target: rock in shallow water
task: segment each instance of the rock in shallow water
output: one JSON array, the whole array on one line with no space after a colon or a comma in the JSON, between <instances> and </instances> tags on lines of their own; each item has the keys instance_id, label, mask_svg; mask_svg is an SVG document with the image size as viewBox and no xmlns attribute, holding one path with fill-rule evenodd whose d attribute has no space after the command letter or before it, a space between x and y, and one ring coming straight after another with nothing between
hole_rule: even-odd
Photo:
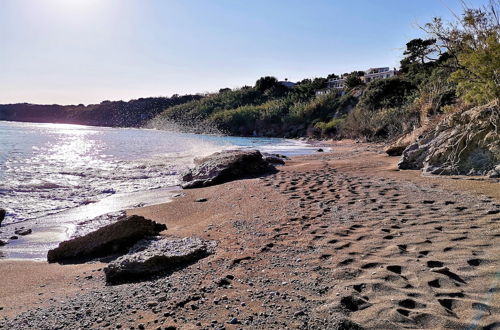
<instances>
[{"instance_id":1,"label":"rock in shallow water","mask_svg":"<svg viewBox=\"0 0 500 330\"><path fill-rule=\"evenodd\" d=\"M182 177L185 182L182 186L184 188L193 188L209 186L239 179L250 176L276 171L276 169L270 163L263 159L262 154L257 150L228 150L230 151L218 152L206 157L195 160L195 167Z\"/></svg>"},{"instance_id":2,"label":"rock in shallow water","mask_svg":"<svg viewBox=\"0 0 500 330\"><path fill-rule=\"evenodd\" d=\"M156 274L167 272L182 264L188 264L209 255L214 252L215 242L211 241L205 241L198 238L191 237L180 239L174 239L158 237L152 240L142 240L132 247L127 255L122 256L113 261L104 269L107 284L116 284L147 279Z\"/></svg>"},{"instance_id":3,"label":"rock in shallow water","mask_svg":"<svg viewBox=\"0 0 500 330\"><path fill-rule=\"evenodd\" d=\"M76 238L60 243L58 247L49 251L47 257L49 263L57 262L61 263L70 262L79 262L89 260L96 257L101 257L126 251L137 242L145 237L158 235L161 231L165 230L166 226L144 218L140 216L133 215L117 222L101 228L84 236Z\"/></svg>"},{"instance_id":4,"label":"rock in shallow water","mask_svg":"<svg viewBox=\"0 0 500 330\"><path fill-rule=\"evenodd\" d=\"M17 235L24 236L28 235L32 233L32 230L31 229L22 227L22 228L15 230L14 234L15 233Z\"/></svg>"}]
</instances>

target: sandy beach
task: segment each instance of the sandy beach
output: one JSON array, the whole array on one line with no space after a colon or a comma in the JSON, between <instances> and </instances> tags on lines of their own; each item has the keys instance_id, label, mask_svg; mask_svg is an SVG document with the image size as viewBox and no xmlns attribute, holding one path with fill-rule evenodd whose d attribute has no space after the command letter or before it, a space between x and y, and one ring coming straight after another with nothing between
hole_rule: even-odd
<instances>
[{"instance_id":1,"label":"sandy beach","mask_svg":"<svg viewBox=\"0 0 500 330\"><path fill-rule=\"evenodd\" d=\"M212 187L188 190L169 203L128 210L128 214L137 214L167 225L166 236L179 237L194 236L217 241L216 253L195 263L152 281L106 287L101 269L104 264L58 265L21 261L0 260L0 328L63 328L67 327L164 329L170 326L182 329L214 328L239 329L291 328L314 329L338 328L417 329L495 329L500 327L500 185L498 180L481 177L424 177L417 171L397 171L398 158L385 156L380 145L344 141L332 143L332 152L295 157L276 173L260 178L235 181Z\"/></svg>"}]
</instances>

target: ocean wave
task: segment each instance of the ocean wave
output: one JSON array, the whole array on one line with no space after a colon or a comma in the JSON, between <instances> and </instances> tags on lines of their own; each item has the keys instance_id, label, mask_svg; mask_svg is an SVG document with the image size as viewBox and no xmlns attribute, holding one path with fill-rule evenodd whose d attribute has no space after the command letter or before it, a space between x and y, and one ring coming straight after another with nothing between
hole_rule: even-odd
<instances>
[{"instance_id":1,"label":"ocean wave","mask_svg":"<svg viewBox=\"0 0 500 330\"><path fill-rule=\"evenodd\" d=\"M64 188L71 188L71 186L67 186L50 182L42 182L38 183L26 184L19 185L15 187L15 190L21 192L33 192L39 190L46 190Z\"/></svg>"}]
</instances>

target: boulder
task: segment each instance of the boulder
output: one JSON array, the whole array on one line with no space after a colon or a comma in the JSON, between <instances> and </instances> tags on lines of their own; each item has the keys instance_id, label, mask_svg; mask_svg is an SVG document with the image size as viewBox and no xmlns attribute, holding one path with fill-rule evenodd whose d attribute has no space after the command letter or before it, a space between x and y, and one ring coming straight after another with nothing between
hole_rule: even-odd
<instances>
[{"instance_id":1,"label":"boulder","mask_svg":"<svg viewBox=\"0 0 500 330\"><path fill-rule=\"evenodd\" d=\"M491 178L500 178L500 165L497 165L497 166L487 173L487 176Z\"/></svg>"},{"instance_id":2,"label":"boulder","mask_svg":"<svg viewBox=\"0 0 500 330\"><path fill-rule=\"evenodd\" d=\"M32 233L32 230L28 228L21 227L21 228L15 230L14 233L17 235L24 236L28 235Z\"/></svg>"},{"instance_id":3,"label":"boulder","mask_svg":"<svg viewBox=\"0 0 500 330\"><path fill-rule=\"evenodd\" d=\"M93 258L106 256L126 251L137 242L145 237L158 235L161 231L165 230L166 226L144 218L140 216L133 215L101 228L84 236L79 237L60 243L58 247L49 251L47 257L49 263L57 262L61 263L72 262L79 262L89 260Z\"/></svg>"},{"instance_id":4,"label":"boulder","mask_svg":"<svg viewBox=\"0 0 500 330\"><path fill-rule=\"evenodd\" d=\"M174 239L158 237L150 240L141 240L130 249L129 253L118 258L110 263L104 269L107 284L115 284L127 282L138 281L148 279L155 275L171 271L181 265L185 265L207 256L213 252L215 247L215 242L205 241L198 238L191 237L180 239Z\"/></svg>"},{"instance_id":5,"label":"boulder","mask_svg":"<svg viewBox=\"0 0 500 330\"><path fill-rule=\"evenodd\" d=\"M257 150L230 150L228 151L218 152L206 157L195 160L195 167L182 177L185 183L181 186L184 188L195 188L209 186L218 184L247 177L266 173L276 171L274 167L263 159L262 154Z\"/></svg>"},{"instance_id":6,"label":"boulder","mask_svg":"<svg viewBox=\"0 0 500 330\"><path fill-rule=\"evenodd\" d=\"M2 208L0 208L0 227L1 225L1 224L4 219L6 214L6 210Z\"/></svg>"},{"instance_id":7,"label":"boulder","mask_svg":"<svg viewBox=\"0 0 500 330\"><path fill-rule=\"evenodd\" d=\"M262 156L264 160L270 164L277 165L283 165L285 164L285 160L290 159L286 156L278 154L262 153Z\"/></svg>"},{"instance_id":8,"label":"boulder","mask_svg":"<svg viewBox=\"0 0 500 330\"><path fill-rule=\"evenodd\" d=\"M400 169L422 169L425 174L456 175L485 175L494 170L500 163L500 109L498 101L490 104L456 112L447 116L432 129L423 134L417 141L406 148L398 165Z\"/></svg>"}]
</instances>

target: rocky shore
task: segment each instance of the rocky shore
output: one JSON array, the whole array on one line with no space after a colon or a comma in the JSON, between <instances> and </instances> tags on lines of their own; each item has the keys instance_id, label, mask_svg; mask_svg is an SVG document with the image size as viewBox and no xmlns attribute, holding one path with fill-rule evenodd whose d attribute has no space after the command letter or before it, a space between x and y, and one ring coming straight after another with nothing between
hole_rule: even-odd
<instances>
[{"instance_id":1,"label":"rocky shore","mask_svg":"<svg viewBox=\"0 0 500 330\"><path fill-rule=\"evenodd\" d=\"M500 264L500 192L498 179L481 177L422 177L419 171L397 171L398 158L383 155L381 146L344 141L334 144L331 152L293 158L275 173L207 187L185 190L183 195L170 203L129 210L128 215L138 215L167 226L161 236L175 241L187 237L200 237L193 245L216 241L215 252L196 261L144 281L107 286L104 270L110 264L97 261L75 265L66 265L8 261L0 261L0 328L63 329L67 328L134 329L282 329L286 328L319 329L481 328L494 329L500 326L500 296L498 286L498 271Z\"/></svg>"}]
</instances>

